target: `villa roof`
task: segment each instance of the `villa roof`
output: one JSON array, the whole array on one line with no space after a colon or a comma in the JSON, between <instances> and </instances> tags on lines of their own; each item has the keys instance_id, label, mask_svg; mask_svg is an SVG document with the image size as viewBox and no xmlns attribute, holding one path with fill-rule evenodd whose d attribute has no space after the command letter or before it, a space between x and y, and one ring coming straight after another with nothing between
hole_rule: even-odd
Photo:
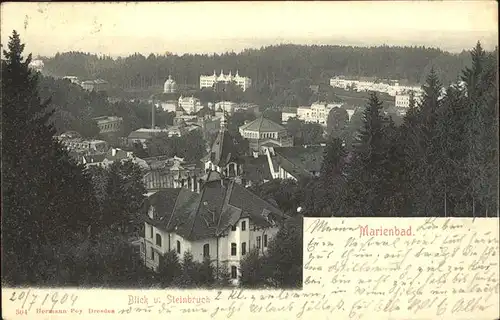
<instances>
[{"instance_id":1,"label":"villa roof","mask_svg":"<svg viewBox=\"0 0 500 320\"><path fill-rule=\"evenodd\" d=\"M295 177L304 176L310 176L312 172L320 172L324 154L324 146L310 146L306 147L302 146L295 146L293 147L278 147L274 148L276 162L286 171Z\"/></svg>"},{"instance_id":2,"label":"villa roof","mask_svg":"<svg viewBox=\"0 0 500 320\"><path fill-rule=\"evenodd\" d=\"M260 116L260 117L251 122L247 123L240 127L240 130L250 131L261 132L280 132L286 130L284 127L262 116Z\"/></svg>"},{"instance_id":3,"label":"villa roof","mask_svg":"<svg viewBox=\"0 0 500 320\"><path fill-rule=\"evenodd\" d=\"M273 225L273 221L278 222L282 221L288 217L277 208L259 197L234 181L226 181L218 179L206 181L199 195L185 189L167 190L159 196L156 194L152 196L159 201L154 204L157 214L154 221L156 226L170 232L174 232L181 236L185 239L191 241L213 238L220 236L241 218L248 218L256 225L262 227L269 227ZM173 197L177 193L177 197Z\"/></svg>"},{"instance_id":4,"label":"villa roof","mask_svg":"<svg viewBox=\"0 0 500 320\"><path fill-rule=\"evenodd\" d=\"M244 158L244 165L243 178L249 181L260 182L267 180L272 180L272 175L269 166L267 156L263 155L260 155L256 158L252 156L248 156Z\"/></svg>"}]
</instances>

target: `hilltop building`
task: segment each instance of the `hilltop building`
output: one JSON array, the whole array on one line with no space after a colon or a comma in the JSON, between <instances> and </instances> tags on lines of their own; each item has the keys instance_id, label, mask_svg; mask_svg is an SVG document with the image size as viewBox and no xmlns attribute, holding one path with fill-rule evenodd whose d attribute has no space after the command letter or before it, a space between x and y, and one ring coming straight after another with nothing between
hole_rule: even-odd
<instances>
[{"instance_id":1,"label":"hilltop building","mask_svg":"<svg viewBox=\"0 0 500 320\"><path fill-rule=\"evenodd\" d=\"M225 83L234 82L245 92L252 84L252 80L249 78L240 76L237 70L235 76L232 75L231 71L226 76L221 69L221 73L217 76L215 69L213 75L200 75L200 89L205 88L212 88L217 82L221 82Z\"/></svg>"}]
</instances>

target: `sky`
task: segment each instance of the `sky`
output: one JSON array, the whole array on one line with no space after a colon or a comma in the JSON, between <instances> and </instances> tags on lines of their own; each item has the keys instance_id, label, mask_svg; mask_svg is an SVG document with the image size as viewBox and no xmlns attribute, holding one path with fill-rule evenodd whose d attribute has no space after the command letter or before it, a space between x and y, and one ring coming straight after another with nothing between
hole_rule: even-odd
<instances>
[{"instance_id":1,"label":"sky","mask_svg":"<svg viewBox=\"0 0 500 320\"><path fill-rule=\"evenodd\" d=\"M421 45L437 47L447 51L457 52L472 48L479 39L486 49L493 49L498 44L498 14L496 1L476 0L472 1L449 1L429 2L425 1L321 2L221 2L71 3L27 3L3 2L1 6L1 43L5 46L13 29L17 30L26 46L25 50L35 55L50 56L57 52L80 51L118 56L124 56L137 52L146 55L153 53L162 54L168 52L176 54L193 53L218 53L230 51L238 52L244 49L283 43L371 46L380 45Z\"/></svg>"}]
</instances>

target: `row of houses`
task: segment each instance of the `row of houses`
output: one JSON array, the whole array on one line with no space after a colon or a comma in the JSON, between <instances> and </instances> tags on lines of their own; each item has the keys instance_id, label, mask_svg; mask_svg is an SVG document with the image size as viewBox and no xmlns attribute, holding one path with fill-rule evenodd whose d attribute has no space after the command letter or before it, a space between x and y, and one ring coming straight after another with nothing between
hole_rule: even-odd
<instances>
[{"instance_id":1,"label":"row of houses","mask_svg":"<svg viewBox=\"0 0 500 320\"><path fill-rule=\"evenodd\" d=\"M164 111L168 112L181 113L189 115L192 115L197 113L205 107L201 102L200 99L193 97L195 96L187 97L180 96L178 100L169 100L162 102L155 102L151 101L156 107L160 108ZM210 102L207 105L208 109L216 112L221 111L225 112L230 115L235 112L241 111L245 111L255 113L259 113L259 106L255 104L251 103L239 103L223 100L225 101L219 101L214 103Z\"/></svg>"},{"instance_id":2,"label":"row of houses","mask_svg":"<svg viewBox=\"0 0 500 320\"><path fill-rule=\"evenodd\" d=\"M422 93L422 90L420 86L410 86L400 85L399 81L393 80L377 81L373 79L367 79L363 78L357 79L349 78L342 76L337 76L330 79L330 85L335 88L340 88L346 90L351 90L361 92L373 91L386 93L392 96L396 96L398 94L402 94L411 92L411 91L418 95Z\"/></svg>"}]
</instances>

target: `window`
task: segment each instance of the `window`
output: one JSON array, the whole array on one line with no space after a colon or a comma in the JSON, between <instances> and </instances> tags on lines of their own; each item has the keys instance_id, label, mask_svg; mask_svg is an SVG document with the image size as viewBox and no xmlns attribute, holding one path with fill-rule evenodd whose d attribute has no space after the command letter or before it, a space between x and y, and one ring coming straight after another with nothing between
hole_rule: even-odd
<instances>
[{"instance_id":1,"label":"window","mask_svg":"<svg viewBox=\"0 0 500 320\"><path fill-rule=\"evenodd\" d=\"M179 240L177 240L177 253L180 254L181 252L181 244Z\"/></svg>"},{"instance_id":2,"label":"window","mask_svg":"<svg viewBox=\"0 0 500 320\"><path fill-rule=\"evenodd\" d=\"M151 248L151 260L155 261L153 260L155 260L155 256L153 248Z\"/></svg>"},{"instance_id":3,"label":"window","mask_svg":"<svg viewBox=\"0 0 500 320\"><path fill-rule=\"evenodd\" d=\"M150 226L150 238L153 238L153 226Z\"/></svg>"},{"instance_id":4,"label":"window","mask_svg":"<svg viewBox=\"0 0 500 320\"><path fill-rule=\"evenodd\" d=\"M236 231L237 228L236 225L233 225L231 228L232 231Z\"/></svg>"},{"instance_id":5,"label":"window","mask_svg":"<svg viewBox=\"0 0 500 320\"><path fill-rule=\"evenodd\" d=\"M245 231L246 229L246 221L242 221L241 225L242 231Z\"/></svg>"},{"instance_id":6,"label":"window","mask_svg":"<svg viewBox=\"0 0 500 320\"><path fill-rule=\"evenodd\" d=\"M268 240L267 235L264 235L264 242L263 246L266 247L267 247L267 244Z\"/></svg>"},{"instance_id":7,"label":"window","mask_svg":"<svg viewBox=\"0 0 500 320\"><path fill-rule=\"evenodd\" d=\"M232 256L236 256L237 254L237 247L236 243L231 243L231 254Z\"/></svg>"},{"instance_id":8,"label":"window","mask_svg":"<svg viewBox=\"0 0 500 320\"><path fill-rule=\"evenodd\" d=\"M257 247L258 248L260 249L261 247L261 238L259 235L256 239Z\"/></svg>"},{"instance_id":9,"label":"window","mask_svg":"<svg viewBox=\"0 0 500 320\"><path fill-rule=\"evenodd\" d=\"M156 234L156 245L161 247L162 243L162 239L160 234Z\"/></svg>"},{"instance_id":10,"label":"window","mask_svg":"<svg viewBox=\"0 0 500 320\"><path fill-rule=\"evenodd\" d=\"M242 243L241 254L244 255L246 254L246 243L244 242Z\"/></svg>"},{"instance_id":11,"label":"window","mask_svg":"<svg viewBox=\"0 0 500 320\"><path fill-rule=\"evenodd\" d=\"M208 257L210 256L209 245L210 244L205 244L203 247L203 257Z\"/></svg>"},{"instance_id":12,"label":"window","mask_svg":"<svg viewBox=\"0 0 500 320\"><path fill-rule=\"evenodd\" d=\"M236 279L237 277L237 268L236 266L232 266L231 269L231 277L232 279Z\"/></svg>"}]
</instances>

